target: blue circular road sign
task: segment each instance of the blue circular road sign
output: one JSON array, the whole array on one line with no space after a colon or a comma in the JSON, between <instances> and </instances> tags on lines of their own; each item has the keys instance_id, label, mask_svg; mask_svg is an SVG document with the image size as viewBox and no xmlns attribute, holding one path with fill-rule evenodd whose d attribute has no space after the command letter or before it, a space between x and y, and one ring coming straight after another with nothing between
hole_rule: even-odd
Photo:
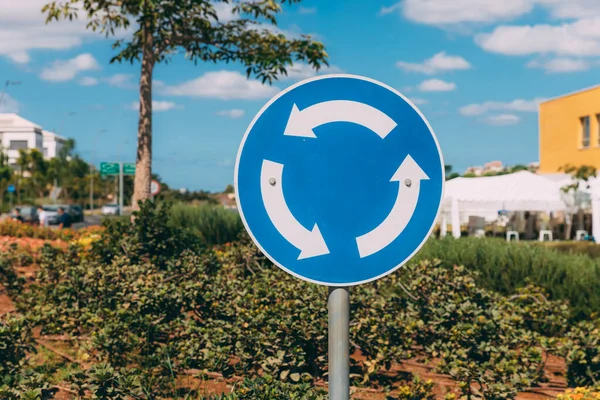
<instances>
[{"instance_id":1,"label":"blue circular road sign","mask_svg":"<svg viewBox=\"0 0 600 400\"><path fill-rule=\"evenodd\" d=\"M15 185L11 184L9 186L8 184L7 190L10 194L11 193L15 192Z\"/></svg>"},{"instance_id":2,"label":"blue circular road sign","mask_svg":"<svg viewBox=\"0 0 600 400\"><path fill-rule=\"evenodd\" d=\"M320 76L302 81L280 92L261 109L250 124L242 140L236 162L234 179L238 206L244 225L255 243L268 258L290 274L310 282L330 286L350 286L368 282L389 274L407 262L427 240L437 219L443 194L444 165L438 141L425 117L407 98L389 86L371 79L353 75L337 74Z\"/></svg>"}]
</instances>

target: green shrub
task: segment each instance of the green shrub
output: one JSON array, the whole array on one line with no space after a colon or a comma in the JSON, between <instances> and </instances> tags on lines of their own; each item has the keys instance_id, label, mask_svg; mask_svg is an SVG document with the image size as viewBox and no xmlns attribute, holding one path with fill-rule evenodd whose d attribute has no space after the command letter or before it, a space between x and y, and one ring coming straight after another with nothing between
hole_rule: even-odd
<instances>
[{"instance_id":1,"label":"green shrub","mask_svg":"<svg viewBox=\"0 0 600 400\"><path fill-rule=\"evenodd\" d=\"M252 379L245 379L239 383L235 384L231 394L213 396L206 398L202 397L203 400L325 400L328 398L324 390L316 389L309 383L290 384L281 382L269 375Z\"/></svg>"},{"instance_id":2,"label":"green shrub","mask_svg":"<svg viewBox=\"0 0 600 400\"><path fill-rule=\"evenodd\" d=\"M582 386L590 386L600 384L600 319L593 321L583 321L576 325L572 329L568 334L564 349L564 353L567 363L567 378L568 382L571 387Z\"/></svg>"},{"instance_id":3,"label":"green shrub","mask_svg":"<svg viewBox=\"0 0 600 400\"><path fill-rule=\"evenodd\" d=\"M106 229L100 232L101 239L92 244L92 254L105 263L110 263L119 256L125 256L130 263L136 264L146 260L160 266L175 259L185 250L197 250L201 244L197 236L169 223L169 214L171 210L171 205L167 203L156 204L150 201L140 202L140 209L132 214L136 221L132 223L130 219L113 219L104 221Z\"/></svg>"},{"instance_id":4,"label":"green shrub","mask_svg":"<svg viewBox=\"0 0 600 400\"><path fill-rule=\"evenodd\" d=\"M562 338L569 329L568 321L570 310L567 303L550 299L548 294L544 289L531 285L525 287L516 289L516 294L502 298L501 303L503 309L506 314L512 316L512 320L514 324L524 330L532 332L547 338Z\"/></svg>"},{"instance_id":5,"label":"green shrub","mask_svg":"<svg viewBox=\"0 0 600 400\"><path fill-rule=\"evenodd\" d=\"M543 242L538 244L556 250L560 252L571 254L581 254L590 256L592 258L600 258L600 246L596 243L585 241L556 241L552 242Z\"/></svg>"},{"instance_id":6,"label":"green shrub","mask_svg":"<svg viewBox=\"0 0 600 400\"><path fill-rule=\"evenodd\" d=\"M590 387L591 388L579 387L571 390L567 390L564 394L560 394L555 398L558 400L596 400L600 399L600 384L596 388Z\"/></svg>"},{"instance_id":7,"label":"green shrub","mask_svg":"<svg viewBox=\"0 0 600 400\"><path fill-rule=\"evenodd\" d=\"M31 370L23 370L7 384L0 383L0 398L10 400L45 400L54 399L58 388L51 386L43 376Z\"/></svg>"},{"instance_id":8,"label":"green shrub","mask_svg":"<svg viewBox=\"0 0 600 400\"><path fill-rule=\"evenodd\" d=\"M398 390L398 395L397 400L433 400L436 398L432 393L432 391L434 384L432 380L423 381L419 376L415 376L411 384L401 386ZM393 400L392 398L387 400Z\"/></svg>"},{"instance_id":9,"label":"green shrub","mask_svg":"<svg viewBox=\"0 0 600 400\"><path fill-rule=\"evenodd\" d=\"M27 353L33 350L31 332L26 320L22 317L15 317L8 315L0 317L0 383L2 383L3 379L7 379L12 375L19 372L22 362L26 359Z\"/></svg>"},{"instance_id":10,"label":"green shrub","mask_svg":"<svg viewBox=\"0 0 600 400\"><path fill-rule=\"evenodd\" d=\"M505 311L500 295L477 287L474 277L463 267L446 268L432 263L424 262L407 268L402 272L410 279L406 288L416 300L406 302L406 309L419 328L414 337L415 344L424 348L426 353L432 357L442 359L438 367L439 372L448 374L458 381L461 392L469 398L475 394L473 385L477 385L478 395L487 398L514 398L517 392L533 385L539 380L542 363L541 351L535 337L515 323L513 313Z\"/></svg>"},{"instance_id":11,"label":"green shrub","mask_svg":"<svg viewBox=\"0 0 600 400\"><path fill-rule=\"evenodd\" d=\"M74 374L70 377L71 384L79 396L83 398L114 400L122 400L134 398L149 398L144 395L142 381L139 372L134 369L129 369L125 368L117 369L109 364L101 363L93 366L87 371Z\"/></svg>"},{"instance_id":12,"label":"green shrub","mask_svg":"<svg viewBox=\"0 0 600 400\"><path fill-rule=\"evenodd\" d=\"M170 224L175 227L191 230L199 236L204 244L211 245L222 244L235 241L244 228L239 215L237 211L228 210L222 206L218 205L205 204L197 206L178 204L171 209L169 220Z\"/></svg>"},{"instance_id":13,"label":"green shrub","mask_svg":"<svg viewBox=\"0 0 600 400\"><path fill-rule=\"evenodd\" d=\"M18 276L13 266L14 265L21 265L18 255L15 255L15 248L11 247L7 253L3 254L0 258L0 283L5 289L9 295L19 293L23 286L25 279Z\"/></svg>"},{"instance_id":14,"label":"green shrub","mask_svg":"<svg viewBox=\"0 0 600 400\"><path fill-rule=\"evenodd\" d=\"M444 266L462 265L472 271L478 272L477 282L483 287L507 295L515 294L518 289L531 283L544 289L555 300L568 301L571 307L571 318L575 320L587 319L592 313L600 311L600 262L585 255L565 254L536 244L518 243L509 243L501 239L466 238L456 239L450 237L442 239L430 239L414 260L441 259Z\"/></svg>"},{"instance_id":15,"label":"green shrub","mask_svg":"<svg viewBox=\"0 0 600 400\"><path fill-rule=\"evenodd\" d=\"M135 216L135 225L126 219L110 222L87 254L75 245L67 249L44 247L35 262L40 266L35 281L11 293L19 311L25 314L29 324L41 327L41 334L65 334L86 338L79 344L95 367L72 377L75 390L106 399L131 397L184 397L192 394L181 392L174 396L176 380L189 369L217 371L225 375L264 376L237 385L224 399L320 398L310 384L316 378L324 378L327 371L327 289L296 279L270 264L246 236L231 244L212 247L203 246L191 230L169 223L170 206L145 202ZM567 283L574 281L573 265L560 263L579 258L540 247L489 240L431 240L418 258L444 256L450 261L416 261L383 279L351 289L351 351L360 350L367 360L352 365L352 374L359 374L362 382L383 381L384 371L399 361L414 357L440 360L437 370L455 378L463 395L491 398L514 398L517 391L539 381L543 364L541 358L542 338L564 338L569 308L562 300L572 295L557 288L543 290L529 283L547 282L561 270ZM590 329L572 335L570 341L584 350L586 363L594 362L594 342L584 342L579 336L592 336ZM419 381L399 393L402 399L428 398L429 384ZM547 264L546 274L531 272ZM496 285L508 296L487 289ZM590 282L580 290L592 288ZM455 266L464 262L468 267Z\"/></svg>"}]
</instances>

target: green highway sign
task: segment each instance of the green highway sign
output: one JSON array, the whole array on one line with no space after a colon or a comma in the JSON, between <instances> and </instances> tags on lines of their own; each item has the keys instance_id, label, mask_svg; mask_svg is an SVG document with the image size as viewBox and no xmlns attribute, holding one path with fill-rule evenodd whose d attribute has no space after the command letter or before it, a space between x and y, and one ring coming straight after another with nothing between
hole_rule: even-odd
<instances>
[{"instance_id":1,"label":"green highway sign","mask_svg":"<svg viewBox=\"0 0 600 400\"><path fill-rule=\"evenodd\" d=\"M100 175L119 175L119 162L100 162ZM123 175L135 175L135 171L136 167L135 163L123 163Z\"/></svg>"},{"instance_id":2,"label":"green highway sign","mask_svg":"<svg viewBox=\"0 0 600 400\"><path fill-rule=\"evenodd\" d=\"M103 175L118 175L119 173L119 163L100 162L100 174Z\"/></svg>"},{"instance_id":3,"label":"green highway sign","mask_svg":"<svg viewBox=\"0 0 600 400\"><path fill-rule=\"evenodd\" d=\"M124 163L123 166L123 174L126 175L135 175L136 166L135 163Z\"/></svg>"}]
</instances>

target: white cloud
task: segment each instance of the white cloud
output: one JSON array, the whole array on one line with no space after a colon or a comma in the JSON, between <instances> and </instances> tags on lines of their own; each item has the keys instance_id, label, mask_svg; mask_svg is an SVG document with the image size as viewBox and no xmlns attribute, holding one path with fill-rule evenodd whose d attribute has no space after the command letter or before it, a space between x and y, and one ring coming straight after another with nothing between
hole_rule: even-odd
<instances>
[{"instance_id":1,"label":"white cloud","mask_svg":"<svg viewBox=\"0 0 600 400\"><path fill-rule=\"evenodd\" d=\"M18 51L10 54L8 56L9 59L18 64L26 64L30 62L30 57L26 52L22 51Z\"/></svg>"},{"instance_id":2,"label":"white cloud","mask_svg":"<svg viewBox=\"0 0 600 400\"><path fill-rule=\"evenodd\" d=\"M405 18L420 23L440 26L464 23L489 23L504 20L510 20L529 12L533 9L533 0L511 0L493 1L471 0L403 0L396 4L389 7L385 7L381 9L381 14L387 14L400 11Z\"/></svg>"},{"instance_id":3,"label":"white cloud","mask_svg":"<svg viewBox=\"0 0 600 400\"><path fill-rule=\"evenodd\" d=\"M297 63L290 67L287 68L287 76L281 76L280 79L283 80L289 79L290 80L300 80L312 77L319 75L339 73L343 72L342 69L336 66L325 66L321 68L318 72L313 68L309 65L305 63Z\"/></svg>"},{"instance_id":4,"label":"white cloud","mask_svg":"<svg viewBox=\"0 0 600 400\"><path fill-rule=\"evenodd\" d=\"M584 71L588 70L592 67L592 63L586 60L580 59L560 58L556 58L551 60L542 62L537 60L533 60L527 64L527 68L539 68L544 70L549 73L563 73Z\"/></svg>"},{"instance_id":5,"label":"white cloud","mask_svg":"<svg viewBox=\"0 0 600 400\"><path fill-rule=\"evenodd\" d=\"M109 77L101 79L109 85L114 87L130 89L132 88L136 88L136 85L132 81L134 76L130 74L116 74Z\"/></svg>"},{"instance_id":6,"label":"white cloud","mask_svg":"<svg viewBox=\"0 0 600 400\"><path fill-rule=\"evenodd\" d=\"M483 120L486 123L491 125L502 126L514 125L519 123L521 119L519 116L512 114L502 114L498 115L494 115L488 117Z\"/></svg>"},{"instance_id":7,"label":"white cloud","mask_svg":"<svg viewBox=\"0 0 600 400\"><path fill-rule=\"evenodd\" d=\"M171 86L161 84L157 87L164 95L216 98L227 100L232 99L261 99L268 98L279 92L278 88L273 86L265 85L256 80L248 79L240 73L231 71L221 70L222 71L209 72L195 79L177 85Z\"/></svg>"},{"instance_id":8,"label":"white cloud","mask_svg":"<svg viewBox=\"0 0 600 400\"><path fill-rule=\"evenodd\" d=\"M5 92L2 98L2 102L0 105L0 113L18 113L20 110L20 103L9 95L9 94Z\"/></svg>"},{"instance_id":9,"label":"white cloud","mask_svg":"<svg viewBox=\"0 0 600 400\"><path fill-rule=\"evenodd\" d=\"M510 55L555 54L559 56L576 56L587 57L600 55L600 16L598 17L588 18L569 23L564 23L560 25L550 25L546 24L518 26L499 26L490 33L477 35L475 39L477 44L488 52Z\"/></svg>"},{"instance_id":10,"label":"white cloud","mask_svg":"<svg viewBox=\"0 0 600 400\"><path fill-rule=\"evenodd\" d=\"M298 7L298 13L301 14L315 14L317 10L316 7L305 7L302 6Z\"/></svg>"},{"instance_id":11,"label":"white cloud","mask_svg":"<svg viewBox=\"0 0 600 400\"><path fill-rule=\"evenodd\" d=\"M596 0L537 0L537 2L549 8L552 16L556 18L569 19L576 19L588 17L596 15L600 15L600 3Z\"/></svg>"},{"instance_id":12,"label":"white cloud","mask_svg":"<svg viewBox=\"0 0 600 400\"><path fill-rule=\"evenodd\" d=\"M85 76L87 77L83 77L78 81L79 85L84 86L94 86L98 84L99 82L97 78L91 77Z\"/></svg>"},{"instance_id":13,"label":"white cloud","mask_svg":"<svg viewBox=\"0 0 600 400\"><path fill-rule=\"evenodd\" d=\"M234 20L239 19L239 14L234 14L232 11L234 5L231 3L227 3L219 2L217 3L213 3L213 7L217 15L219 22L224 23Z\"/></svg>"},{"instance_id":14,"label":"white cloud","mask_svg":"<svg viewBox=\"0 0 600 400\"><path fill-rule=\"evenodd\" d=\"M473 116L482 115L492 111L534 112L538 112L538 104L545 99L539 98L531 100L518 99L510 102L502 102L490 101L479 104L471 104L460 108L459 112L465 116Z\"/></svg>"},{"instance_id":15,"label":"white cloud","mask_svg":"<svg viewBox=\"0 0 600 400\"><path fill-rule=\"evenodd\" d=\"M418 86L419 90L425 92L433 92L452 91L456 89L456 84L451 82L447 82L442 80L436 79L431 79L423 82Z\"/></svg>"},{"instance_id":16,"label":"white cloud","mask_svg":"<svg viewBox=\"0 0 600 400\"><path fill-rule=\"evenodd\" d=\"M45 24L45 16L41 12L42 7L46 4L48 0L0 0L0 50L0 56L7 56L16 62L25 63L29 61L29 50L66 50L81 45L86 37L103 38L99 33L85 30L86 22L83 18L73 21L55 22L48 25Z\"/></svg>"},{"instance_id":17,"label":"white cloud","mask_svg":"<svg viewBox=\"0 0 600 400\"><path fill-rule=\"evenodd\" d=\"M53 62L50 67L43 69L39 77L44 80L59 82L68 81L74 79L77 74L83 71L87 71L99 69L100 67L95 58L89 53L83 53L69 60L58 60Z\"/></svg>"},{"instance_id":18,"label":"white cloud","mask_svg":"<svg viewBox=\"0 0 600 400\"><path fill-rule=\"evenodd\" d=\"M241 17L239 12L233 13L234 3L227 3L220 2L211 4L216 13L219 23L226 23L232 21L239 20ZM261 30L265 29L275 34L282 34L290 38L295 38L299 37L299 32L293 32L268 23L260 23L256 24L249 24L247 29L257 30ZM244 14L244 18L248 18L252 19L252 16Z\"/></svg>"},{"instance_id":19,"label":"white cloud","mask_svg":"<svg viewBox=\"0 0 600 400\"><path fill-rule=\"evenodd\" d=\"M466 60L463 57L447 55L446 52L440 52L421 63L413 63L401 61L396 62L396 66L401 69L408 72L416 72L431 75L441 72L456 70L466 70L471 68L471 64Z\"/></svg>"},{"instance_id":20,"label":"white cloud","mask_svg":"<svg viewBox=\"0 0 600 400\"><path fill-rule=\"evenodd\" d=\"M228 110L222 110L217 112L217 115L222 116L228 117L234 119L236 119L242 117L245 113L245 111L241 109L232 109Z\"/></svg>"},{"instance_id":21,"label":"white cloud","mask_svg":"<svg viewBox=\"0 0 600 400\"><path fill-rule=\"evenodd\" d=\"M177 108L182 108L176 104L176 103L168 101L157 101L153 100L152 103L152 108L153 112L157 112L166 111ZM139 101L134 101L136 102L132 102L128 108L131 108L132 110L139 111Z\"/></svg>"},{"instance_id":22,"label":"white cloud","mask_svg":"<svg viewBox=\"0 0 600 400\"><path fill-rule=\"evenodd\" d=\"M449 27L467 24L481 25L514 20L532 11L536 6L545 8L554 19L580 19L600 16L600 2L596 0L508 0L496 1L474 0L401 0L395 4L382 8L380 14L399 13L409 20L420 23L442 27Z\"/></svg>"},{"instance_id":23,"label":"white cloud","mask_svg":"<svg viewBox=\"0 0 600 400\"><path fill-rule=\"evenodd\" d=\"M418 98L409 98L412 103L416 105L421 105L428 104L428 101L426 99Z\"/></svg>"}]
</instances>

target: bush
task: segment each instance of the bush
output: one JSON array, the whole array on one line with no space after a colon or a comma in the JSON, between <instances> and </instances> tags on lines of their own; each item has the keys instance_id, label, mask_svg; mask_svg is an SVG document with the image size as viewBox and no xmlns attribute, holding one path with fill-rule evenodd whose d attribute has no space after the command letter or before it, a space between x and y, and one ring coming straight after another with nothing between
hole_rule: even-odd
<instances>
[{"instance_id":1,"label":"bush","mask_svg":"<svg viewBox=\"0 0 600 400\"><path fill-rule=\"evenodd\" d=\"M590 256L592 258L600 258L600 246L596 243L584 241L558 241L554 242L543 242L539 244L563 253L572 254L581 254Z\"/></svg>"},{"instance_id":2,"label":"bush","mask_svg":"<svg viewBox=\"0 0 600 400\"><path fill-rule=\"evenodd\" d=\"M80 393L101 398L156 397L180 398L192 394L177 386L178 378L192 370L220 372L227 377L238 375L257 377L236 385L232 393L214 399L237 399L320 398L320 393L310 386L315 378L325 378L327 346L327 289L296 279L272 265L244 235L240 241L214 248L201 245L196 235L169 222L170 206L145 202L134 215L135 223L118 219L108 223L91 244L91 250L82 253L80 243L63 250L46 246L35 261L40 267L34 282L10 293L13 300L32 326L39 326L41 334L64 334L82 339L77 348L93 368L72 376L73 387ZM564 338L570 309L550 292L529 284L524 274L521 286L514 284L508 297L477 285L493 276L506 277L484 259L486 252L511 274L516 274L528 251L537 264L552 250L532 246L510 245L479 240L429 242L425 254L446 249L450 260L461 258L470 263L467 269L451 262L417 261L383 279L352 288L351 351L360 350L366 359L352 366L353 378L357 373L363 383L374 381L390 388L394 385L383 373L395 363L413 357L436 361L437 372L448 374L457 381L464 396L513 399L519 390L536 384L542 376L542 340ZM572 361L572 366L595 363L594 330L581 324L581 333L572 332L569 341L585 354ZM400 384L400 399L429 398L430 384L416 380L410 387ZM498 251L506 251L508 260L501 259ZM586 373L573 369L577 376Z\"/></svg>"},{"instance_id":3,"label":"bush","mask_svg":"<svg viewBox=\"0 0 600 400\"><path fill-rule=\"evenodd\" d=\"M591 388L579 387L572 390L568 390L563 394L558 395L556 399L559 400L600 400L600 387L597 389Z\"/></svg>"},{"instance_id":4,"label":"bush","mask_svg":"<svg viewBox=\"0 0 600 400\"><path fill-rule=\"evenodd\" d=\"M69 241L78 236L77 230L69 229L56 229L23 223L11 220L6 220L0 224L0 236L7 236L23 238L33 238L49 240L60 240Z\"/></svg>"},{"instance_id":5,"label":"bush","mask_svg":"<svg viewBox=\"0 0 600 400\"><path fill-rule=\"evenodd\" d=\"M398 391L399 393L397 400L434 400L435 396L431 392L434 385L432 380L423 381L418 377L414 377L411 385L404 385L400 387Z\"/></svg>"},{"instance_id":6,"label":"bush","mask_svg":"<svg viewBox=\"0 0 600 400\"><path fill-rule=\"evenodd\" d=\"M45 400L54 399L58 389L52 386L45 380L43 376L31 370L24 370L9 383L2 385L0 382L0 398L10 400Z\"/></svg>"},{"instance_id":7,"label":"bush","mask_svg":"<svg viewBox=\"0 0 600 400\"><path fill-rule=\"evenodd\" d=\"M544 289L553 299L568 301L571 307L571 320L587 320L591 314L600 311L600 262L585 255L565 254L536 244L518 243L509 243L501 239L463 238L458 240L449 238L429 240L414 260L440 259L445 266L463 265L469 270L478 272L477 281L482 287L496 291L505 295L514 295L518 289L531 283Z\"/></svg>"},{"instance_id":8,"label":"bush","mask_svg":"<svg viewBox=\"0 0 600 400\"><path fill-rule=\"evenodd\" d=\"M19 373L22 362L25 361L27 354L33 350L31 332L24 317L12 317L11 315L0 317L0 385L3 383L9 383L11 378Z\"/></svg>"},{"instance_id":9,"label":"bush","mask_svg":"<svg viewBox=\"0 0 600 400\"><path fill-rule=\"evenodd\" d=\"M145 261L161 266L176 259L185 249L196 251L201 244L197 236L169 223L170 204L166 203L157 204L149 200L144 203L140 202L140 209L132 214L137 223L132 223L130 218L124 219L104 220L105 229L100 232L100 238L91 242L92 247L91 254L96 256L98 261L109 264L120 255L125 256L130 263L135 264Z\"/></svg>"},{"instance_id":10,"label":"bush","mask_svg":"<svg viewBox=\"0 0 600 400\"><path fill-rule=\"evenodd\" d=\"M246 379L236 384L233 389L231 394L210 397L205 400L325 400L328 398L324 390L314 389L310 383L293 384L284 383L276 379L269 375L252 379Z\"/></svg>"},{"instance_id":11,"label":"bush","mask_svg":"<svg viewBox=\"0 0 600 400\"><path fill-rule=\"evenodd\" d=\"M441 359L438 370L451 376L458 381L461 392L469 398L476 394L485 398L513 398L518 391L535 384L539 379L542 365L541 350L533 336L514 321L515 315L512 310L507 312L499 295L477 287L473 276L463 267L445 268L435 264L423 262L406 268L405 274L411 277L406 289L417 299L406 304L410 317L418 327L414 340L415 344L423 347L429 356Z\"/></svg>"},{"instance_id":12,"label":"bush","mask_svg":"<svg viewBox=\"0 0 600 400\"><path fill-rule=\"evenodd\" d=\"M144 398L144 393L141 376L137 370L124 368L117 369L109 364L101 363L91 367L89 370L71 375L69 379L78 396L85 398L99 399L122 400L134 398Z\"/></svg>"},{"instance_id":13,"label":"bush","mask_svg":"<svg viewBox=\"0 0 600 400\"><path fill-rule=\"evenodd\" d=\"M590 386L596 384L600 384L600 320L594 321L583 321L578 324L568 333L566 342L563 350L567 363L567 379L570 386Z\"/></svg>"},{"instance_id":14,"label":"bush","mask_svg":"<svg viewBox=\"0 0 600 400\"><path fill-rule=\"evenodd\" d=\"M11 246L8 252L4 254L0 257L0 283L9 295L17 295L22 289L25 279L18 276L13 266L14 265L25 265L31 260L18 250L21 250L15 246Z\"/></svg>"},{"instance_id":15,"label":"bush","mask_svg":"<svg viewBox=\"0 0 600 400\"><path fill-rule=\"evenodd\" d=\"M171 210L169 219L171 226L190 230L200 236L202 242L207 245L216 245L225 243L235 241L244 229L241 219L237 211L231 211L219 205L214 205L206 204L195 206L180 204L176 204Z\"/></svg>"}]
</instances>

